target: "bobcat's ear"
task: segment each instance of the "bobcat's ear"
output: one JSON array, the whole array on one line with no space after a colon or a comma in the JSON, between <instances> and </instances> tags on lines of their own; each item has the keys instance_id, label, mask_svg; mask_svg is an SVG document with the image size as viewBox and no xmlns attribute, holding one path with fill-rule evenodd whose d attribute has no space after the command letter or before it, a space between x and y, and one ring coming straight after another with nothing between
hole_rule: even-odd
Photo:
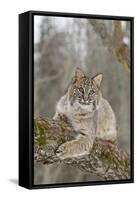
<instances>
[{"instance_id":1,"label":"bobcat's ear","mask_svg":"<svg viewBox=\"0 0 137 200\"><path fill-rule=\"evenodd\" d=\"M75 76L76 80L80 80L78 79L85 77L85 75L83 71L79 68L76 68L75 72Z\"/></svg>"},{"instance_id":2,"label":"bobcat's ear","mask_svg":"<svg viewBox=\"0 0 137 200\"><path fill-rule=\"evenodd\" d=\"M101 74L99 74L97 75L94 77L93 76L93 81L99 89L102 79L103 75Z\"/></svg>"}]
</instances>

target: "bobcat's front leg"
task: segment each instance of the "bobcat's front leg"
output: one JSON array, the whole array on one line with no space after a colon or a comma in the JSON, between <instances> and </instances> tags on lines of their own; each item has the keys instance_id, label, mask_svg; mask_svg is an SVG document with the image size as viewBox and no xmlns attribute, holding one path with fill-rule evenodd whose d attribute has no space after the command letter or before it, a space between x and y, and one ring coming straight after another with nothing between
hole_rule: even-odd
<instances>
[{"instance_id":1,"label":"bobcat's front leg","mask_svg":"<svg viewBox=\"0 0 137 200\"><path fill-rule=\"evenodd\" d=\"M83 156L84 155L89 154L90 151L93 145L93 141L94 141L93 137L86 135L80 135L79 138L75 139L76 140L69 141L65 143L60 146L59 147L56 152L56 155L62 160L68 158Z\"/></svg>"}]
</instances>

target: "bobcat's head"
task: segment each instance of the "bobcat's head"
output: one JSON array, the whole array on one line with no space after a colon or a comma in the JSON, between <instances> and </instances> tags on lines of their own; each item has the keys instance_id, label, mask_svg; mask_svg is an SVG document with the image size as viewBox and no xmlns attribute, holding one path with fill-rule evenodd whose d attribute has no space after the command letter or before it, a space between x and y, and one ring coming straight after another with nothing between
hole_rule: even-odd
<instances>
[{"instance_id":1,"label":"bobcat's head","mask_svg":"<svg viewBox=\"0 0 137 200\"><path fill-rule=\"evenodd\" d=\"M102 78L102 74L99 74L91 78L86 76L80 68L77 68L75 72L75 75L72 80L72 84L69 89L69 98L71 106L78 106L84 109L91 111L96 110L99 104L100 96L101 98L100 86Z\"/></svg>"}]
</instances>

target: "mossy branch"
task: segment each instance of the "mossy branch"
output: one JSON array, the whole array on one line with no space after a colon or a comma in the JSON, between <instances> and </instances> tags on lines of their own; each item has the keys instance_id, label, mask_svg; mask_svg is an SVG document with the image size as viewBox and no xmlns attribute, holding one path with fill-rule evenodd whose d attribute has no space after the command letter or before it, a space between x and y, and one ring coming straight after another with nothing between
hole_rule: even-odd
<instances>
[{"instance_id":1,"label":"mossy branch","mask_svg":"<svg viewBox=\"0 0 137 200\"><path fill-rule=\"evenodd\" d=\"M71 158L60 161L56 154L57 148L63 143L75 139L76 133L68 122L65 118L60 118L60 120L45 119L41 118L37 118L34 122L34 137L35 135L34 144L34 162L40 162L44 164L50 164L56 162L63 162L70 165L77 167L82 170L86 172L94 173L95 174L106 180L129 179L130 177L130 156L126 152L119 149L117 145L109 141L105 141L100 139L95 139L93 147L89 155L77 158Z\"/></svg>"},{"instance_id":2,"label":"mossy branch","mask_svg":"<svg viewBox=\"0 0 137 200\"><path fill-rule=\"evenodd\" d=\"M92 26L94 30L100 37L104 46L106 46L109 52L113 54L118 61L123 64L123 66L127 68L129 71L130 67L130 50L129 46L125 43L124 42L123 38L124 38L121 25L121 22L117 20L114 21L114 30L113 34L110 34L107 30L107 28L105 24L102 20L89 19L89 22Z\"/></svg>"}]
</instances>

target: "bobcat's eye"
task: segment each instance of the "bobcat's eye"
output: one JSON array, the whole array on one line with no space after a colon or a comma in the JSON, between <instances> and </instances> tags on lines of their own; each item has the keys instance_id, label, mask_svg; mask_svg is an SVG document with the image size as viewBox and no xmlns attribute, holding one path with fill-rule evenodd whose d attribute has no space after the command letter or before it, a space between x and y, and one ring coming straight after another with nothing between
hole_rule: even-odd
<instances>
[{"instance_id":1,"label":"bobcat's eye","mask_svg":"<svg viewBox=\"0 0 137 200\"><path fill-rule=\"evenodd\" d=\"M95 91L91 90L89 93L89 96L91 96L95 94Z\"/></svg>"},{"instance_id":2,"label":"bobcat's eye","mask_svg":"<svg viewBox=\"0 0 137 200\"><path fill-rule=\"evenodd\" d=\"M84 93L84 89L81 87L80 86L79 91L82 93Z\"/></svg>"}]
</instances>

